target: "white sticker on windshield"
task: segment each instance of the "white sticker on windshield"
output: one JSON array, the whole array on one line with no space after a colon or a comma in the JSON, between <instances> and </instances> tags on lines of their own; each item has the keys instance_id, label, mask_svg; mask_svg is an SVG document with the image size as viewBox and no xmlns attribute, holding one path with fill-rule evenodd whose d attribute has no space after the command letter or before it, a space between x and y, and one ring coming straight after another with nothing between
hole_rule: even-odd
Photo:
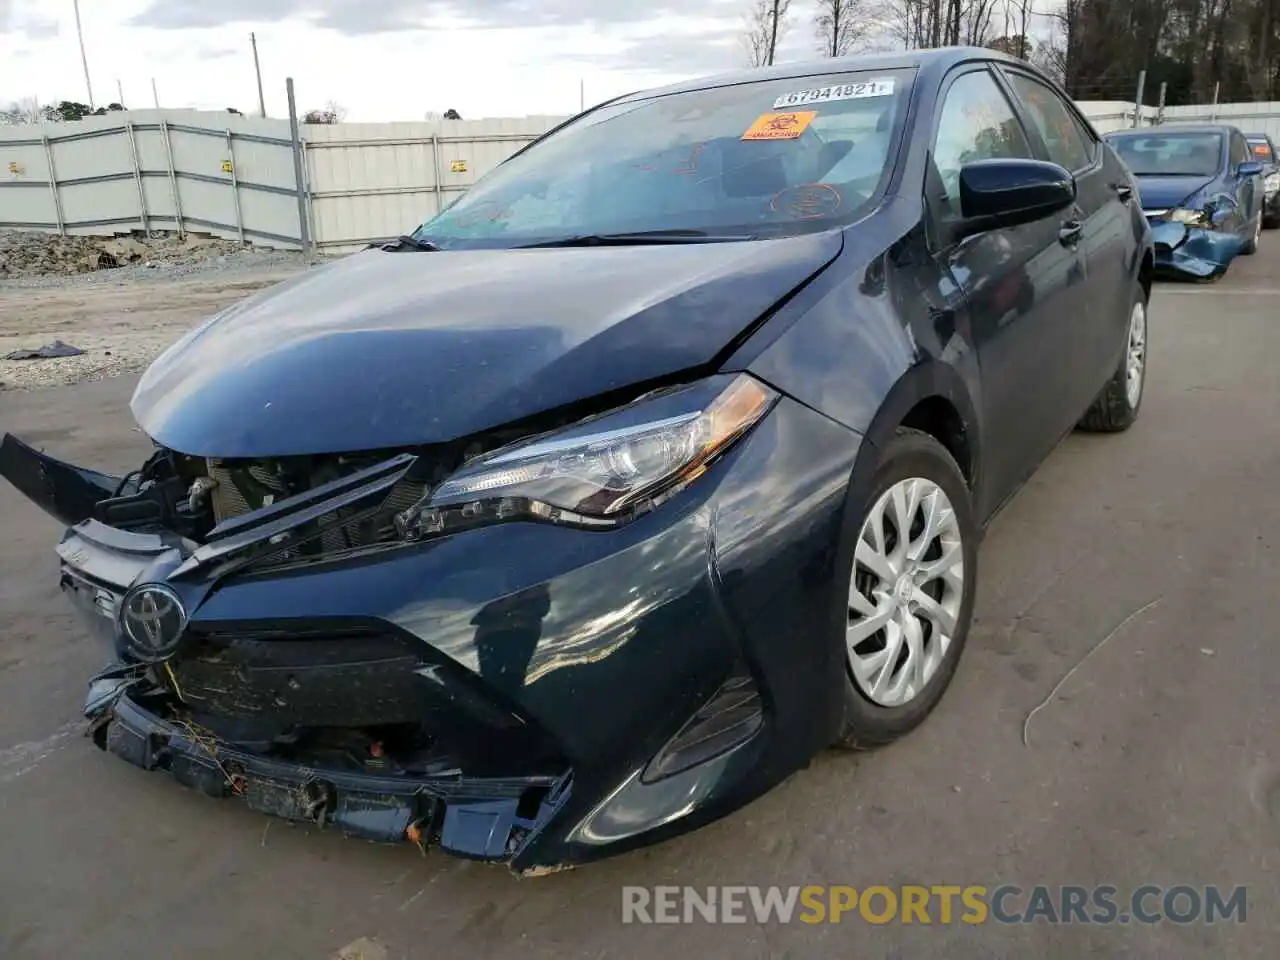
<instances>
[{"instance_id":1,"label":"white sticker on windshield","mask_svg":"<svg viewBox=\"0 0 1280 960\"><path fill-rule=\"evenodd\" d=\"M892 77L868 81L840 84L790 93L777 98L772 106L774 110L825 102L886 96L894 94L895 81Z\"/></svg>"}]
</instances>

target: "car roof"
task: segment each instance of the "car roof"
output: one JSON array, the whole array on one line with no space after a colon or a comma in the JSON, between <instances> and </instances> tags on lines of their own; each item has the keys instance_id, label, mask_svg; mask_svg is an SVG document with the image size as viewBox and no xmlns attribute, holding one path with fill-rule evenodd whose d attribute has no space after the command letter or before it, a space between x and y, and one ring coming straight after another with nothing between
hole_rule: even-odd
<instances>
[{"instance_id":1,"label":"car roof","mask_svg":"<svg viewBox=\"0 0 1280 960\"><path fill-rule=\"evenodd\" d=\"M1245 135L1247 140L1256 141L1265 141L1270 142L1271 138L1269 134L1262 132L1246 132Z\"/></svg>"},{"instance_id":2,"label":"car roof","mask_svg":"<svg viewBox=\"0 0 1280 960\"><path fill-rule=\"evenodd\" d=\"M912 69L941 73L961 63L977 60L993 61L1036 71L1034 67L1022 60L989 48L965 46L883 53L860 54L777 65L770 67L746 69L684 81L666 86L637 91L618 98L613 103L690 91L715 88L750 82L804 77L860 70L887 70Z\"/></svg>"},{"instance_id":3,"label":"car roof","mask_svg":"<svg viewBox=\"0 0 1280 960\"><path fill-rule=\"evenodd\" d=\"M1170 123L1157 126L1133 129L1127 129L1108 132L1104 136L1108 138L1136 136L1156 136L1188 133L1193 134L1205 134L1209 133L1222 134L1227 134L1238 131L1236 127L1226 124L1189 124Z\"/></svg>"}]
</instances>

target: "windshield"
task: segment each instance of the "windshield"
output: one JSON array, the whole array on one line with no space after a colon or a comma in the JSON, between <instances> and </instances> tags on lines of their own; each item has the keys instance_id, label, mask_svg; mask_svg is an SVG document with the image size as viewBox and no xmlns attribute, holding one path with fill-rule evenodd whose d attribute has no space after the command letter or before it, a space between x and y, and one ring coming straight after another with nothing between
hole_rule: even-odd
<instances>
[{"instance_id":1,"label":"windshield","mask_svg":"<svg viewBox=\"0 0 1280 960\"><path fill-rule=\"evenodd\" d=\"M1267 164L1275 163L1275 157L1270 144L1268 140L1249 138L1249 144L1255 160Z\"/></svg>"},{"instance_id":2,"label":"windshield","mask_svg":"<svg viewBox=\"0 0 1280 960\"><path fill-rule=\"evenodd\" d=\"M1156 175L1175 176L1179 175L1212 176L1220 171L1223 146L1222 134L1212 133L1129 135L1106 138L1135 175Z\"/></svg>"},{"instance_id":3,"label":"windshield","mask_svg":"<svg viewBox=\"0 0 1280 960\"><path fill-rule=\"evenodd\" d=\"M519 246L582 237L642 232L695 231L712 236L760 238L821 229L856 219L882 189L891 168L913 73L905 70L849 72L795 79L761 81L665 95L602 107L573 122L500 165L443 212L420 227L415 235L444 248Z\"/></svg>"}]
</instances>

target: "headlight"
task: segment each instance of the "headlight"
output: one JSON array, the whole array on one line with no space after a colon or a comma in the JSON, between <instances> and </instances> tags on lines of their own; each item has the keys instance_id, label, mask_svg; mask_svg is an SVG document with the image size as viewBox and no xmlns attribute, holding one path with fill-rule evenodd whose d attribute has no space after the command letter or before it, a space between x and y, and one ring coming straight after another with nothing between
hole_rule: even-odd
<instances>
[{"instance_id":1,"label":"headlight","mask_svg":"<svg viewBox=\"0 0 1280 960\"><path fill-rule=\"evenodd\" d=\"M686 486L766 414L777 399L777 393L748 375L723 375L694 385L653 395L618 410L553 433L529 439L473 459L428 494L425 499L396 517L401 536L413 540L484 523L523 518L593 527L614 527L652 509Z\"/></svg>"},{"instance_id":2,"label":"headlight","mask_svg":"<svg viewBox=\"0 0 1280 960\"><path fill-rule=\"evenodd\" d=\"M1174 222L1192 225L1207 225L1210 221L1209 211L1203 210L1197 210L1181 208L1171 210L1165 218Z\"/></svg>"},{"instance_id":3,"label":"headlight","mask_svg":"<svg viewBox=\"0 0 1280 960\"><path fill-rule=\"evenodd\" d=\"M1264 182L1264 190L1266 194L1270 195L1280 190L1280 172L1272 172L1265 177Z\"/></svg>"}]
</instances>

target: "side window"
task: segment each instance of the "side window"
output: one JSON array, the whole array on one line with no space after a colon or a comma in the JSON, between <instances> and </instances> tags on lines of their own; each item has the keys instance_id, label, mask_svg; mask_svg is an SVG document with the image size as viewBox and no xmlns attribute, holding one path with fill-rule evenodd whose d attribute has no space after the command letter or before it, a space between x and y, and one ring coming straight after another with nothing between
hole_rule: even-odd
<instances>
[{"instance_id":1,"label":"side window","mask_svg":"<svg viewBox=\"0 0 1280 960\"><path fill-rule=\"evenodd\" d=\"M1047 146L1050 159L1073 173L1091 164L1094 154L1092 147L1083 137L1079 125L1070 109L1052 89L1024 74L1010 72L1008 76L1015 93L1025 106L1031 119Z\"/></svg>"},{"instance_id":2,"label":"side window","mask_svg":"<svg viewBox=\"0 0 1280 960\"><path fill-rule=\"evenodd\" d=\"M1244 138L1237 133L1233 133L1231 137L1231 148L1230 163L1233 168L1248 159L1248 153Z\"/></svg>"},{"instance_id":3,"label":"side window","mask_svg":"<svg viewBox=\"0 0 1280 960\"><path fill-rule=\"evenodd\" d=\"M961 166L977 160L999 158L1029 158L1033 155L1011 106L990 74L984 70L964 74L954 81L947 92L941 108L933 152L933 160L945 194L944 199L953 214L960 215L959 174Z\"/></svg>"}]
</instances>

